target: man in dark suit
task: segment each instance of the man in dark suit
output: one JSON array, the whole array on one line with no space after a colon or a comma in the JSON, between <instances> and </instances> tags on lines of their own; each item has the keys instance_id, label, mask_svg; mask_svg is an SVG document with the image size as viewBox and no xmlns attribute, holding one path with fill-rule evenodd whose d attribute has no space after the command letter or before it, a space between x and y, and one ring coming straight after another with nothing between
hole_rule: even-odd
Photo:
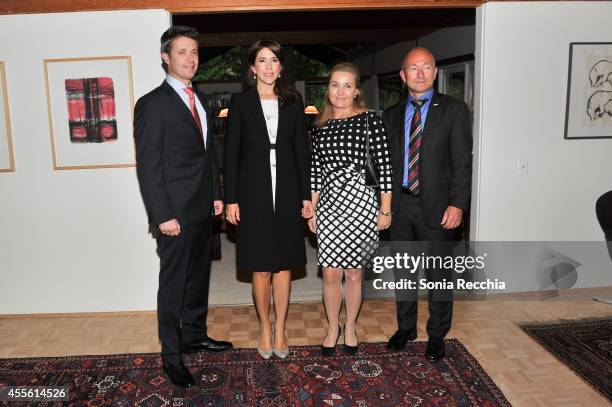
<instances>
[{"instance_id":1,"label":"man in dark suit","mask_svg":"<svg viewBox=\"0 0 612 407\"><path fill-rule=\"evenodd\" d=\"M194 379L183 363L181 354L202 351L218 352L231 348L231 343L215 340L207 336L206 321L212 248L212 229L213 215L219 215L223 209L219 181L218 166L210 128L210 114L204 110L200 93L190 85L198 67L198 31L192 28L176 25L167 30L161 37L161 56L167 76L161 85L138 100L135 109L134 129L138 178L149 221L155 234L160 258L159 286L157 302L158 328L164 372L174 384L185 387L194 386Z\"/></svg>"},{"instance_id":2,"label":"man in dark suit","mask_svg":"<svg viewBox=\"0 0 612 407\"><path fill-rule=\"evenodd\" d=\"M392 210L394 217L390 230L390 236L392 241L427 241L425 254L434 256L448 253L449 245L441 242L452 241L453 229L460 225L463 214L468 209L470 198L472 137L469 111L465 104L445 95L434 92L433 85L437 72L434 56L426 48L414 48L405 55L400 74L408 90L408 98L384 111L383 117L390 143L394 181L392 196ZM429 339L425 356L430 360L439 360L445 356L444 338L451 326L452 314L452 290L429 290L429 317L427 331ZM388 348L398 350L403 349L408 341L417 338L417 298L414 294L412 298L398 298L397 305L398 331L389 339ZM452 270L428 270L428 279L439 281L452 281Z\"/></svg>"}]
</instances>

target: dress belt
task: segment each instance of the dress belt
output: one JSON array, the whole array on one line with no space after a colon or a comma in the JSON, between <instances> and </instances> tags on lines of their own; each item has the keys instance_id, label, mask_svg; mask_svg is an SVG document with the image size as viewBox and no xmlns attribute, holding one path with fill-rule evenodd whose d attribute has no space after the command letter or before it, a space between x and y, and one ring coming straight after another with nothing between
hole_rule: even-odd
<instances>
[{"instance_id":1,"label":"dress belt","mask_svg":"<svg viewBox=\"0 0 612 407\"><path fill-rule=\"evenodd\" d=\"M270 149L276 149L276 144L274 143L270 143Z\"/></svg>"}]
</instances>

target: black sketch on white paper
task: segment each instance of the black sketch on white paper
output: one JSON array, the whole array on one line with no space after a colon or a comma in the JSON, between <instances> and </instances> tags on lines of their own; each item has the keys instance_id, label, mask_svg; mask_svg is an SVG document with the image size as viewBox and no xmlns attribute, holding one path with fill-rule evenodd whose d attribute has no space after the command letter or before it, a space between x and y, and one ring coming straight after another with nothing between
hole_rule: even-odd
<instances>
[{"instance_id":1,"label":"black sketch on white paper","mask_svg":"<svg viewBox=\"0 0 612 407\"><path fill-rule=\"evenodd\" d=\"M612 139L612 42L570 42L569 47L569 58L566 105L564 139Z\"/></svg>"},{"instance_id":2,"label":"black sketch on white paper","mask_svg":"<svg viewBox=\"0 0 612 407\"><path fill-rule=\"evenodd\" d=\"M587 104L587 114L591 120L595 120L603 117L607 115L612 117L612 91L595 91L589 98Z\"/></svg>"},{"instance_id":3,"label":"black sketch on white paper","mask_svg":"<svg viewBox=\"0 0 612 407\"><path fill-rule=\"evenodd\" d=\"M612 87L612 62L607 60L601 60L594 64L589 73L589 77L591 86L596 88L605 86L607 84Z\"/></svg>"}]
</instances>

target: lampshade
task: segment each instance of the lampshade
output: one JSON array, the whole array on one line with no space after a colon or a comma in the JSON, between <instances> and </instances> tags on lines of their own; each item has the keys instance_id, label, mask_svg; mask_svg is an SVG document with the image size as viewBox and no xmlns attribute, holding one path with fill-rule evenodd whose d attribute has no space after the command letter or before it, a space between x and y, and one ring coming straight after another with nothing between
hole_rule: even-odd
<instances>
[{"instance_id":1,"label":"lampshade","mask_svg":"<svg viewBox=\"0 0 612 407\"><path fill-rule=\"evenodd\" d=\"M319 114L319 112L315 106L311 105L310 105L306 107L304 111L305 114Z\"/></svg>"},{"instance_id":2,"label":"lampshade","mask_svg":"<svg viewBox=\"0 0 612 407\"><path fill-rule=\"evenodd\" d=\"M223 108L219 113L217 117L220 118L227 118L229 109L227 108Z\"/></svg>"}]
</instances>

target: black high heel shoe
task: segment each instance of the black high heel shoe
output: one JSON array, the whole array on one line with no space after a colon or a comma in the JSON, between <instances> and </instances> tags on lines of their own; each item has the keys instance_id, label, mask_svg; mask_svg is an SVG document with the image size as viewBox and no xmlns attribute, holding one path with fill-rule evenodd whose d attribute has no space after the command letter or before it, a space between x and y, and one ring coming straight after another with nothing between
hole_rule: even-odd
<instances>
[{"instance_id":1,"label":"black high heel shoe","mask_svg":"<svg viewBox=\"0 0 612 407\"><path fill-rule=\"evenodd\" d=\"M333 347L327 347L323 345L321 347L321 352L322 356L327 357L333 356L335 353L338 340L341 334L341 328L338 324L338 330L339 330L335 343Z\"/></svg>"},{"instance_id":2,"label":"black high heel shoe","mask_svg":"<svg viewBox=\"0 0 612 407\"><path fill-rule=\"evenodd\" d=\"M355 346L347 345L346 342L346 327L345 329L345 342L343 346L343 350L347 355L351 355L351 356L356 354L358 350L359 342ZM356 337L356 333L355 331L355 335Z\"/></svg>"}]
</instances>

